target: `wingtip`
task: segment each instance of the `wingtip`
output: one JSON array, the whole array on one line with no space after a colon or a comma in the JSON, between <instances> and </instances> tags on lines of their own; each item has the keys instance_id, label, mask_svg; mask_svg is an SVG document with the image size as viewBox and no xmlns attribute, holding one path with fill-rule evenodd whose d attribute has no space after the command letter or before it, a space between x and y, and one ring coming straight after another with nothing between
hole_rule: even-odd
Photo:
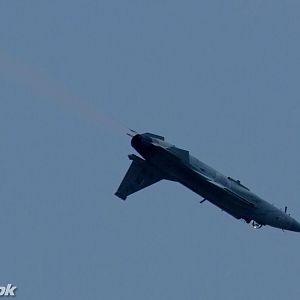
<instances>
[{"instance_id":1,"label":"wingtip","mask_svg":"<svg viewBox=\"0 0 300 300\"><path fill-rule=\"evenodd\" d=\"M115 193L115 197L116 196L125 201L127 197L119 192L118 191Z\"/></svg>"}]
</instances>

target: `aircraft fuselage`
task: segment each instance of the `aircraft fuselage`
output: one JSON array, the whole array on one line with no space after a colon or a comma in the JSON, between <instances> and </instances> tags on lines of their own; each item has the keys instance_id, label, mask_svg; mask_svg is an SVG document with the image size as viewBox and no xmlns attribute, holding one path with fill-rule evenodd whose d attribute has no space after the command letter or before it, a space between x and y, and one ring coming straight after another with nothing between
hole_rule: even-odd
<instances>
[{"instance_id":1,"label":"aircraft fuselage","mask_svg":"<svg viewBox=\"0 0 300 300\"><path fill-rule=\"evenodd\" d=\"M131 142L132 147L144 158L144 165L152 168L154 173L159 174L160 178L178 182L185 186L205 199L231 215L238 219L244 219L247 223L252 222L258 226L265 225L287 230L300 232L300 225L297 221L287 214L261 198L252 192L239 181L224 175L190 155L188 151L176 147L164 141L164 138L152 134L147 133L134 135ZM134 192L128 192L123 198L118 189L117 195L124 199L129 194ZM132 159L141 160L133 155Z\"/></svg>"}]
</instances>

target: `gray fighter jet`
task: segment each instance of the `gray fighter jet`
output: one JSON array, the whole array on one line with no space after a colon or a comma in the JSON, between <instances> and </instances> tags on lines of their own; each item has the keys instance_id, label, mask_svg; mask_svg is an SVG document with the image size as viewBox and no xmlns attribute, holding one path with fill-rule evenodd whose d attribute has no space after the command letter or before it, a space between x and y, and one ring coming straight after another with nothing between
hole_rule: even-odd
<instances>
[{"instance_id":1,"label":"gray fighter jet","mask_svg":"<svg viewBox=\"0 0 300 300\"><path fill-rule=\"evenodd\" d=\"M164 137L150 133L139 134L135 133L129 135L132 137L131 146L144 158L131 154L128 157L132 162L128 170L115 195L125 200L127 196L164 179L179 182L204 198L201 203L206 200L210 202L234 217L238 219L243 219L255 228L259 228L265 225L267 225L285 230L300 232L300 224L288 214L285 212L275 207L252 192L238 180L223 175L217 171L190 155L188 151L178 148L173 145L166 142Z\"/></svg>"}]
</instances>

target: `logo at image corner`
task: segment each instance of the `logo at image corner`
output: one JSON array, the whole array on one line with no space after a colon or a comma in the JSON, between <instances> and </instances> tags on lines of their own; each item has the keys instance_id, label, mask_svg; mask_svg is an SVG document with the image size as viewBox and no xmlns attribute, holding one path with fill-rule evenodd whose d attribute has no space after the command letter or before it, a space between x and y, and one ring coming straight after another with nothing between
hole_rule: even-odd
<instances>
[{"instance_id":1,"label":"logo at image corner","mask_svg":"<svg viewBox=\"0 0 300 300\"><path fill-rule=\"evenodd\" d=\"M17 287L11 284L7 284L6 286L0 286L0 297L4 297L15 296L15 293L17 289Z\"/></svg>"}]
</instances>

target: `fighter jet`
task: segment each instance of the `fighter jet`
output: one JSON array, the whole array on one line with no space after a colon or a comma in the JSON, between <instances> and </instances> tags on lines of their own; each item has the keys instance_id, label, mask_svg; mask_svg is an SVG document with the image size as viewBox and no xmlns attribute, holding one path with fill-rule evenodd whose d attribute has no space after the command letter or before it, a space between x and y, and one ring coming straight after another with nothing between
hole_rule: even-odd
<instances>
[{"instance_id":1,"label":"fighter jet","mask_svg":"<svg viewBox=\"0 0 300 300\"><path fill-rule=\"evenodd\" d=\"M178 182L188 188L202 197L201 203L207 200L229 214L238 219L243 219L247 223L251 224L255 228L260 228L264 225L268 225L279 229L300 232L300 224L286 212L287 208L283 211L264 200L252 192L244 185L240 181L224 175L192 156L187 150L181 149L165 141L165 137L150 133L139 134L135 132L131 132L131 146L142 156L140 157L134 154L127 155L132 162L115 195L124 200L130 195L163 179Z\"/></svg>"}]
</instances>

